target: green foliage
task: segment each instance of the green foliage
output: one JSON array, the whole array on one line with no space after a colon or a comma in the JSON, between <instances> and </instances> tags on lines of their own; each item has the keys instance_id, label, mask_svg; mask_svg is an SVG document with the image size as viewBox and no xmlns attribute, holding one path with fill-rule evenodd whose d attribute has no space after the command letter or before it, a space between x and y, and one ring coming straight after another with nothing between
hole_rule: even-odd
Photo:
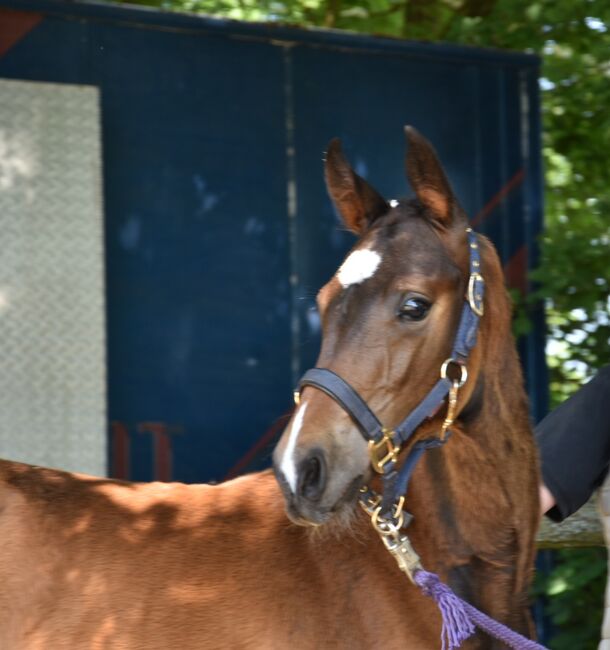
<instances>
[{"instance_id":1,"label":"green foliage","mask_svg":"<svg viewBox=\"0 0 610 650\"><path fill-rule=\"evenodd\" d=\"M589 549L565 549L555 553L555 567L550 576L537 576L534 588L534 595L545 597L547 604L545 611L557 631L550 643L551 650L596 650L598 643L603 614L603 598L606 576L606 551L600 547Z\"/></svg>"},{"instance_id":2,"label":"green foliage","mask_svg":"<svg viewBox=\"0 0 610 650\"><path fill-rule=\"evenodd\" d=\"M539 290L520 303L526 308L518 314L517 330L527 331L527 307L538 300L546 301L549 333L548 359L551 372L551 394L554 405L562 401L599 367L610 360L610 300L609 296L610 242L610 78L610 2L604 0L353 0L135 0L164 9L201 12L221 17L344 29L379 35L531 51L542 56L543 155L546 167L545 220L540 267L532 274ZM595 648L599 630L605 563L602 552L592 551L561 552L557 567L542 590L549 596L549 611L559 631L551 646L557 650Z\"/></svg>"},{"instance_id":3,"label":"green foliage","mask_svg":"<svg viewBox=\"0 0 610 650\"><path fill-rule=\"evenodd\" d=\"M610 91L610 3L595 1L571 5L570 11L565 3L554 3L552 28L544 35L548 38L543 45L544 63L544 152L546 167L546 228L543 239L541 267L533 274L542 286L536 296L546 299L551 341L549 359L552 395L556 403L575 390L582 380L610 359L610 312L609 291L610 247L610 168L607 163L610 140L610 115L607 109Z\"/></svg>"}]
</instances>

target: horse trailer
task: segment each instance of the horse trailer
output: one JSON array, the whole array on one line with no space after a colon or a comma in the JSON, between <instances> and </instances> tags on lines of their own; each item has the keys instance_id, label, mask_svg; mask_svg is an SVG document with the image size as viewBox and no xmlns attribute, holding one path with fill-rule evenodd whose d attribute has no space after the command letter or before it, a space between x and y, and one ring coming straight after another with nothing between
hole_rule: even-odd
<instances>
[{"instance_id":1,"label":"horse trailer","mask_svg":"<svg viewBox=\"0 0 610 650\"><path fill-rule=\"evenodd\" d=\"M4 342L0 419L0 456L138 480L215 481L268 464L270 446L292 407L292 389L303 370L314 364L321 335L315 304L316 290L329 278L354 240L342 229L325 191L321 162L328 142L338 136L357 171L389 198L410 193L404 174L402 126L409 122L434 143L474 227L492 239L500 252L509 287L525 294L530 288L528 270L537 264L537 238L543 221L538 84L539 60L533 55L222 20L132 7L63 0L0 0L0 217L4 244L0 253L0 334ZM542 307L531 312L533 329L518 342L535 420L547 409Z\"/></svg>"}]
</instances>

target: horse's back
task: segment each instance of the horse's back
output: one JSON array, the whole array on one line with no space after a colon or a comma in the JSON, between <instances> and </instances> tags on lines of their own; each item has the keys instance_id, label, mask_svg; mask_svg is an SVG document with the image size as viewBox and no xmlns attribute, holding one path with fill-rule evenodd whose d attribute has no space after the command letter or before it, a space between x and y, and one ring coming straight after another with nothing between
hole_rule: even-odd
<instances>
[{"instance_id":1,"label":"horse's back","mask_svg":"<svg viewBox=\"0 0 610 650\"><path fill-rule=\"evenodd\" d=\"M270 472L250 475L218 486L151 483L134 484L0 461L0 650L67 650L84 649L140 650L264 648L268 649L338 647L375 648L382 637L387 648L416 647L405 641L405 634L419 638L421 648L436 647L423 642L437 614L431 605L428 620L404 628L400 621L411 604L412 591L403 592L400 573L397 582L388 583L376 562L371 563L366 542L348 530L340 537L319 538L285 518L278 487ZM378 559L383 564L393 561L380 552Z\"/></svg>"},{"instance_id":2,"label":"horse's back","mask_svg":"<svg viewBox=\"0 0 610 650\"><path fill-rule=\"evenodd\" d=\"M256 567L256 546L265 547L265 540L276 535L274 527L282 515L281 501L271 474L254 475L219 486L150 483L136 484L78 475L0 460L0 650L86 648L203 648L213 629L221 633L218 612L242 606L237 596L261 578L261 566ZM249 572L242 559L253 558ZM219 637L217 648L225 644Z\"/></svg>"}]
</instances>

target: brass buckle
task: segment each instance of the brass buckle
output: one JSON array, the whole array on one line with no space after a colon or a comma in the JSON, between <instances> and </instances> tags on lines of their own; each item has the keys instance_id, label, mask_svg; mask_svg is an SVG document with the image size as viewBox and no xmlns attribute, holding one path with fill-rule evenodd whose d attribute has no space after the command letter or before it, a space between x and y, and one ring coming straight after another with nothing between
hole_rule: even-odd
<instances>
[{"instance_id":1,"label":"brass buckle","mask_svg":"<svg viewBox=\"0 0 610 650\"><path fill-rule=\"evenodd\" d=\"M474 313L480 317L483 316L484 311L483 298L481 294L475 293L478 283L484 284L484 280L481 274L477 272L470 273L467 292L467 298L470 306Z\"/></svg>"},{"instance_id":2,"label":"brass buckle","mask_svg":"<svg viewBox=\"0 0 610 650\"><path fill-rule=\"evenodd\" d=\"M368 444L368 449L372 467L377 473L384 474L384 465L390 462L395 463L400 451L400 446L394 444L392 437L395 432L384 427L382 430L383 436L379 443L371 439Z\"/></svg>"}]
</instances>

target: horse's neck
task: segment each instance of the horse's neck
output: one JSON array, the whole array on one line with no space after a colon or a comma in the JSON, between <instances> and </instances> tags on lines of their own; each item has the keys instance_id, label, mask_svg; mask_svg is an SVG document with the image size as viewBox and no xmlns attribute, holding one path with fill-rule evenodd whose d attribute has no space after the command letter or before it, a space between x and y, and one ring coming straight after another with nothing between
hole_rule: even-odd
<instances>
[{"instance_id":1,"label":"horse's neck","mask_svg":"<svg viewBox=\"0 0 610 650\"><path fill-rule=\"evenodd\" d=\"M504 367L496 368L496 375L481 375L479 393L473 397L478 400L463 423L459 421L452 436L444 446L427 452L414 476L407 500L407 506L415 516L412 532L413 544L430 570L438 572L466 597L472 597L485 607L496 598L508 612L516 607L512 599L525 598L533 556L533 539L538 519L537 484L537 459L528 419L527 404L516 357L502 357Z\"/></svg>"},{"instance_id":2,"label":"horse's neck","mask_svg":"<svg viewBox=\"0 0 610 650\"><path fill-rule=\"evenodd\" d=\"M505 444L505 440L525 440L527 445L531 445L532 437L528 403L520 362L513 344L510 340L503 343L504 351L501 355L496 351L495 358L496 362L491 369L486 368L480 373L481 393L480 408L468 425L468 431L479 439L479 444L492 448Z\"/></svg>"}]
</instances>

